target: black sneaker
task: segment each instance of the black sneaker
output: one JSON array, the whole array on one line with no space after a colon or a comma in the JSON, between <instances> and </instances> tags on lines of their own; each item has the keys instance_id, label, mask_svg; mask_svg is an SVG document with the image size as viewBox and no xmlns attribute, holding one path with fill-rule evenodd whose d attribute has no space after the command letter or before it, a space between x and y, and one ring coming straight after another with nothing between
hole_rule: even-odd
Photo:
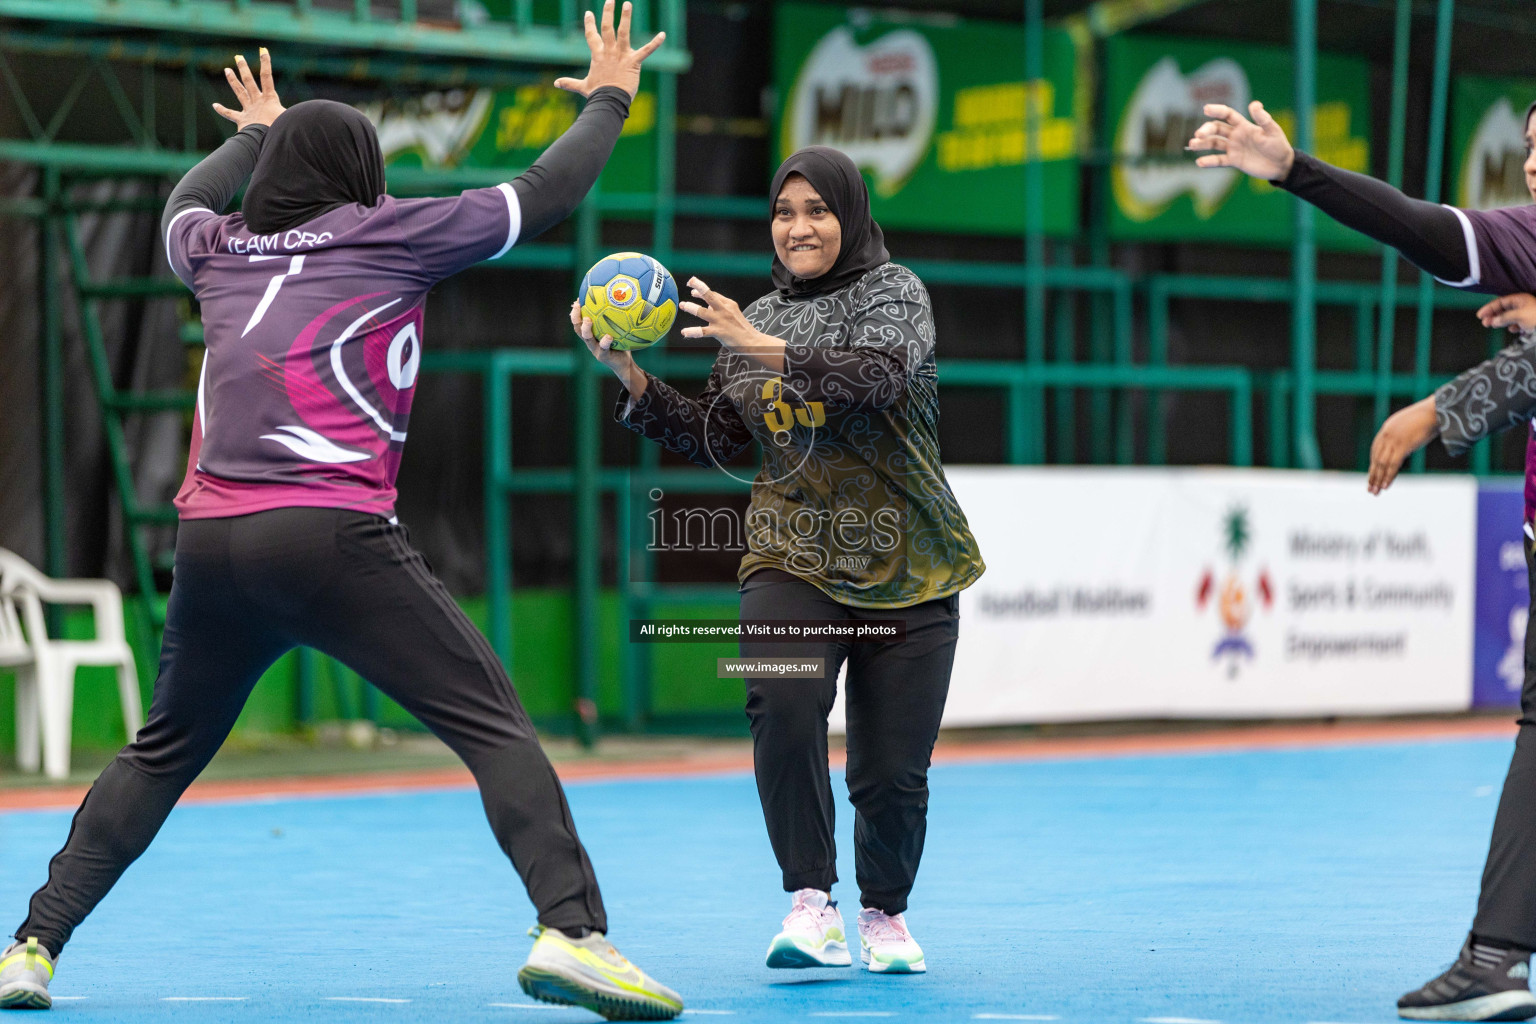
<instances>
[{"instance_id":1,"label":"black sneaker","mask_svg":"<svg viewBox=\"0 0 1536 1024\"><path fill-rule=\"evenodd\" d=\"M1529 990L1529 951L1517 947L1500 952L1479 944L1476 948L1470 935L1456 961L1449 969L1417 990L1406 994L1398 1000L1398 1015L1404 1019L1443 1021L1521 1021L1536 1016L1536 998Z\"/></svg>"}]
</instances>

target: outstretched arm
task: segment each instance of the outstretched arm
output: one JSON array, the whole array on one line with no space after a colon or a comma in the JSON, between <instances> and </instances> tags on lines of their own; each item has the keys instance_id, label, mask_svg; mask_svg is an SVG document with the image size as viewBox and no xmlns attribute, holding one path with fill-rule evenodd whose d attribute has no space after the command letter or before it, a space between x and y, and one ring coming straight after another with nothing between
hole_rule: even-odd
<instances>
[{"instance_id":1,"label":"outstretched arm","mask_svg":"<svg viewBox=\"0 0 1536 1024\"><path fill-rule=\"evenodd\" d=\"M593 60L585 79L559 78L553 85L585 97L588 104L569 129L547 149L530 168L510 183L518 195L522 218L521 238L532 238L568 217L590 190L610 156L639 87L640 65L666 39L663 32L638 49L632 48L630 35L632 7L625 1L616 29L612 23L613 0L606 0L600 29L589 11L585 17L585 32Z\"/></svg>"},{"instance_id":2,"label":"outstretched arm","mask_svg":"<svg viewBox=\"0 0 1536 1024\"><path fill-rule=\"evenodd\" d=\"M1536 297L1523 293L1503 296L1482 306L1476 314L1485 327L1505 326L1520 339L1489 359L1438 388L1434 394L1390 416L1373 442L1368 482L1371 493L1378 494L1394 480L1404 459L1438 436L1451 455L1459 455L1477 441L1508 428L1524 424L1536 415Z\"/></svg>"},{"instance_id":3,"label":"outstretched arm","mask_svg":"<svg viewBox=\"0 0 1536 1024\"><path fill-rule=\"evenodd\" d=\"M235 58L238 71L226 67L225 75L242 109L235 111L215 102L213 109L221 116L235 123L239 129L236 134L187 172L174 188L165 206L161 228L162 238L180 214L197 208L220 213L243 185L253 170L267 129L284 111L273 83L269 53L263 46L260 50L259 83L242 55Z\"/></svg>"},{"instance_id":4,"label":"outstretched arm","mask_svg":"<svg viewBox=\"0 0 1536 1024\"><path fill-rule=\"evenodd\" d=\"M611 154L628 114L632 97L616 87L603 87L593 93L576 121L540 155L532 166L512 180L511 185L517 194L522 216L521 240L528 240L542 233L570 216L593 186Z\"/></svg>"},{"instance_id":5,"label":"outstretched arm","mask_svg":"<svg viewBox=\"0 0 1536 1024\"><path fill-rule=\"evenodd\" d=\"M666 38L661 33L637 50L630 46L631 5L626 2L617 25L613 22L614 1L606 0L600 25L589 11L585 17L586 38L591 52L591 64L585 79L558 78L554 85L587 98L586 107L571 125L528 170L510 182L490 188L469 189L454 197L400 200L395 203L396 221L426 278L438 281L480 261L500 257L514 244L531 239L570 215L595 183L618 138L639 83L640 65Z\"/></svg>"},{"instance_id":6,"label":"outstretched arm","mask_svg":"<svg viewBox=\"0 0 1536 1024\"><path fill-rule=\"evenodd\" d=\"M1400 251L1409 261L1448 284L1465 287L1477 285L1471 272L1468 242L1472 227L1457 210L1405 196L1401 191L1374 178L1341 169L1293 149L1280 126L1257 99L1248 105L1252 120L1224 104L1207 104L1203 111L1210 119L1197 129L1187 148L1207 153L1196 160L1200 167L1231 167L1257 178L1268 180L1318 207L1341 223Z\"/></svg>"},{"instance_id":7,"label":"outstretched arm","mask_svg":"<svg viewBox=\"0 0 1536 1024\"><path fill-rule=\"evenodd\" d=\"M1432 395L1394 413L1385 422L1373 441L1371 450L1367 484L1369 492L1374 495L1379 494L1393 482L1406 459L1436 437L1439 429L1436 404L1437 396Z\"/></svg>"}]
</instances>

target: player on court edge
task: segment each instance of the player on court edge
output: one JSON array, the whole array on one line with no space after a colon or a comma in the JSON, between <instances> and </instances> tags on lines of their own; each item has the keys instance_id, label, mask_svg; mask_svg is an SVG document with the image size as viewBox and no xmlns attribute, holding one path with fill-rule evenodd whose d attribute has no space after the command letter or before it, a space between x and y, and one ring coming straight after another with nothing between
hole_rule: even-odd
<instances>
[{"instance_id":1,"label":"player on court edge","mask_svg":"<svg viewBox=\"0 0 1536 1024\"><path fill-rule=\"evenodd\" d=\"M1413 199L1377 179L1340 169L1292 148L1280 126L1257 100L1248 106L1252 119L1223 104L1210 104L1188 148L1205 153L1197 161L1201 167L1231 167L1274 184L1319 207L1340 222L1400 251L1408 260L1449 286L1503 295L1477 312L1485 326L1536 325L1536 301L1521 293L1536 291L1536 206L1469 211ZM1529 990L1529 959L1536 946L1536 632L1528 630L1519 735L1499 803L1475 918L1455 962L1447 970L1398 1000L1399 1015L1408 1019L1470 1021L1527 1019L1536 1015L1536 999ZM1536 410L1536 393L1527 385L1536 373L1536 351L1524 334L1520 342L1390 417L1373 443L1368 485L1374 494L1389 486L1404 458L1438 436L1453 455L1500 429L1529 421ZM1534 583L1536 572L1531 540L1536 511L1536 435L1528 443L1526 465L1525 550ZM1525 179L1536 199L1536 136L1531 128L1536 105L1527 110Z\"/></svg>"},{"instance_id":2,"label":"player on court edge","mask_svg":"<svg viewBox=\"0 0 1536 1024\"><path fill-rule=\"evenodd\" d=\"M494 836L521 878L538 915L535 943L517 979L526 993L550 1002L580 1005L614 1019L669 1019L683 1011L681 998L631 964L609 944L603 898L558 780L503 665L427 565L395 518L396 479L419 367L425 295L437 282L539 234L568 216L593 185L619 136L639 84L640 64L663 40L631 48L629 3L616 23L608 0L600 22L587 12L588 75L554 83L588 99L574 123L528 171L509 182L444 198L397 200L385 194L384 162L374 127L354 108L321 99L282 108L264 48L257 77L241 57L226 75L241 109L214 108L239 131L177 183L164 212L162 234L169 265L199 300L206 342L187 473L176 502L180 519L160 667L147 724L95 780L0 962L0 1008L48 1008L54 965L73 933L154 838L178 799L222 745L259 676L287 651L303 644L333 656L387 693L448 744L473 772ZM144 949L142 970L165 973L167 984L196 965L168 963ZM240 212L219 215L249 177Z\"/></svg>"}]
</instances>

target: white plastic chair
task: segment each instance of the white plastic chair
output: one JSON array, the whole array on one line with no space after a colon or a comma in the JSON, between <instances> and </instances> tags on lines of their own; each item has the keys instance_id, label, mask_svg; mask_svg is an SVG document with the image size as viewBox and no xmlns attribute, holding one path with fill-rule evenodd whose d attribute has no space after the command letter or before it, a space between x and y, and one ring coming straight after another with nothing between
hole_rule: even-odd
<instances>
[{"instance_id":1,"label":"white plastic chair","mask_svg":"<svg viewBox=\"0 0 1536 1024\"><path fill-rule=\"evenodd\" d=\"M20 557L0 547L0 665L16 669L17 762L22 771L37 772L40 759L46 776L55 779L67 778L69 771L75 676L79 666L115 666L127 737L132 738L142 725L143 715L135 662L125 634L121 591L112 581L79 579L55 580L43 575ZM93 606L96 638L89 640L61 640L48 637L43 603ZM16 643L20 636L25 650Z\"/></svg>"},{"instance_id":2,"label":"white plastic chair","mask_svg":"<svg viewBox=\"0 0 1536 1024\"><path fill-rule=\"evenodd\" d=\"M35 657L21 626L15 598L0 588L0 668L9 668L15 672L17 681L17 760L24 770L35 771L39 768L38 734L36 715Z\"/></svg>"}]
</instances>

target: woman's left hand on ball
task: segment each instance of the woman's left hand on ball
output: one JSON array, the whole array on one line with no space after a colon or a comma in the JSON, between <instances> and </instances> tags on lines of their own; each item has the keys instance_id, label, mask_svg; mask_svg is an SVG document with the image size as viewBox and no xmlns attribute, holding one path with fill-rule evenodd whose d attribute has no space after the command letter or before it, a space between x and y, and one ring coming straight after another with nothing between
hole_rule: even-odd
<instances>
[{"instance_id":1,"label":"woman's left hand on ball","mask_svg":"<svg viewBox=\"0 0 1536 1024\"><path fill-rule=\"evenodd\" d=\"M691 326L681 329L682 336L690 338L712 337L734 349L749 347L760 334L746 318L735 301L710 289L702 280L692 277L688 282L692 295L703 303L684 301L678 306L681 310L704 321L706 326Z\"/></svg>"}]
</instances>

